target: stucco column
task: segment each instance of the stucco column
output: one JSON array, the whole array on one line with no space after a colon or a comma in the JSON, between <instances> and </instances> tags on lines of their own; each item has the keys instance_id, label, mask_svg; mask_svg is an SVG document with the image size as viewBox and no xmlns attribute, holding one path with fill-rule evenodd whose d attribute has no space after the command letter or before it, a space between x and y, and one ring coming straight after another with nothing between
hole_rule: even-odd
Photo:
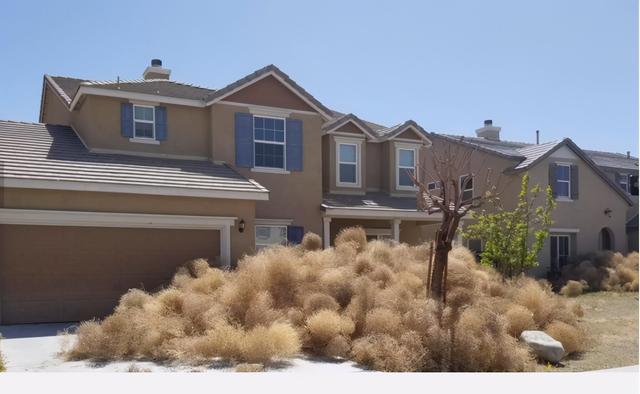
<instances>
[{"instance_id":1,"label":"stucco column","mask_svg":"<svg viewBox=\"0 0 640 394\"><path fill-rule=\"evenodd\" d=\"M330 229L331 217L325 217L327 216L323 217L323 234L324 248L326 249L330 247Z\"/></svg>"},{"instance_id":2,"label":"stucco column","mask_svg":"<svg viewBox=\"0 0 640 394\"><path fill-rule=\"evenodd\" d=\"M458 228L457 228L454 240L454 246L462 246L463 244L463 240L462 229L464 225L464 221L462 220L460 220Z\"/></svg>"},{"instance_id":3,"label":"stucco column","mask_svg":"<svg viewBox=\"0 0 640 394\"><path fill-rule=\"evenodd\" d=\"M230 269L231 248L230 241L230 225L224 225L220 230L220 246L221 260L222 268L226 269Z\"/></svg>"},{"instance_id":4,"label":"stucco column","mask_svg":"<svg viewBox=\"0 0 640 394\"><path fill-rule=\"evenodd\" d=\"M399 219L394 219L392 222L392 232L393 238L396 242L400 242L400 226L401 220Z\"/></svg>"}]
</instances>

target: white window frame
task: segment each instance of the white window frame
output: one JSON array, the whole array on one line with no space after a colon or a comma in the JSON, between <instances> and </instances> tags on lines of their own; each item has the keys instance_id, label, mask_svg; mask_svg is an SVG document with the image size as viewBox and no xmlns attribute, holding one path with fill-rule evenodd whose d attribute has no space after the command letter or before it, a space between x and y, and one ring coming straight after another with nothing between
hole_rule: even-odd
<instances>
[{"instance_id":1,"label":"white window frame","mask_svg":"<svg viewBox=\"0 0 640 394\"><path fill-rule=\"evenodd\" d=\"M571 164L569 163L555 163L557 168L558 167L567 167L569 170L569 179L567 180L559 180L557 176L557 172L554 176L554 185L555 187L555 182L559 182L566 183L568 184L567 192L569 193L566 196L557 194L558 192L557 190L556 193L556 198L557 200L566 201L571 201L571 168Z\"/></svg>"},{"instance_id":2,"label":"white window frame","mask_svg":"<svg viewBox=\"0 0 640 394\"><path fill-rule=\"evenodd\" d=\"M620 178L620 181L624 180L624 182L621 182L619 184L620 187L622 187L622 183L625 185L623 189L627 194L630 194L630 186L629 188L630 183L629 174L625 173L621 173L619 174Z\"/></svg>"},{"instance_id":3,"label":"white window frame","mask_svg":"<svg viewBox=\"0 0 640 394\"><path fill-rule=\"evenodd\" d=\"M567 239L567 252L566 256L568 261L571 255L571 238L569 234L550 234L550 244L553 238L565 238ZM556 256L552 256L551 257L551 264L553 264L553 258L555 257L556 259L557 268L560 270L562 266L560 262L560 240L558 239L557 242L556 252ZM551 244L550 247L551 250Z\"/></svg>"},{"instance_id":4,"label":"white window frame","mask_svg":"<svg viewBox=\"0 0 640 394\"><path fill-rule=\"evenodd\" d=\"M254 229L255 247L256 251L260 250L259 246L263 248L266 247L277 245L285 245L287 241L287 226L285 225L263 224L255 224ZM273 243L265 244L267 243L259 243L257 235L258 229L260 227L284 229L285 237L284 242L279 244Z\"/></svg>"},{"instance_id":5,"label":"white window frame","mask_svg":"<svg viewBox=\"0 0 640 394\"><path fill-rule=\"evenodd\" d=\"M342 187L361 188L361 148L362 140L357 139L341 138L335 137L335 143L336 147L335 151L336 159L336 186ZM340 158L340 147L343 145L350 145L355 147L356 158L355 163L356 167L355 172L355 182L340 182L340 164L346 164L353 165L353 162L342 162Z\"/></svg>"},{"instance_id":6,"label":"white window frame","mask_svg":"<svg viewBox=\"0 0 640 394\"><path fill-rule=\"evenodd\" d=\"M133 105L133 140L138 141L156 141L155 116L155 107L150 105L134 104ZM140 136L136 136L136 123L146 123L152 125L152 137ZM142 120L136 119L136 107L143 108L151 109L153 116L153 120L149 121L150 120Z\"/></svg>"},{"instance_id":7,"label":"white window frame","mask_svg":"<svg viewBox=\"0 0 640 394\"><path fill-rule=\"evenodd\" d=\"M254 115L253 118L253 160L254 166L252 168L260 172L283 173L288 173L287 169L286 152L286 141L287 131L286 118L280 117L261 115ZM255 145L256 143L278 145L283 145L283 167L275 167L255 166L255 158L256 152ZM284 124L283 130L284 134L283 142L261 140L257 140L255 136L255 124L256 118L267 118L279 120L283 120Z\"/></svg>"},{"instance_id":8,"label":"white window frame","mask_svg":"<svg viewBox=\"0 0 640 394\"><path fill-rule=\"evenodd\" d=\"M400 185L399 181L400 179L400 171L403 169L413 169L416 177L418 176L418 168L417 164L418 160L418 151L417 147L413 146L406 145L400 144L396 144L396 189L399 190L412 191L416 191L417 187L414 185L409 186L405 185ZM412 167L400 166L400 150L413 151L414 166Z\"/></svg>"},{"instance_id":9,"label":"white window frame","mask_svg":"<svg viewBox=\"0 0 640 394\"><path fill-rule=\"evenodd\" d=\"M376 240L392 240L393 238L392 229L372 228L365 228L365 232L366 236L375 237Z\"/></svg>"},{"instance_id":10,"label":"white window frame","mask_svg":"<svg viewBox=\"0 0 640 394\"><path fill-rule=\"evenodd\" d=\"M460 187L461 199L465 192L471 192L471 199L473 199L474 195L474 187L475 179L472 179L472 183L471 188L463 189L463 184L464 178L469 177L472 175L470 174L464 174L459 177L459 189Z\"/></svg>"},{"instance_id":11,"label":"white window frame","mask_svg":"<svg viewBox=\"0 0 640 394\"><path fill-rule=\"evenodd\" d=\"M440 181L433 181L427 183L427 189L430 193L433 190L437 190L441 188L439 185L440 185Z\"/></svg>"}]
</instances>

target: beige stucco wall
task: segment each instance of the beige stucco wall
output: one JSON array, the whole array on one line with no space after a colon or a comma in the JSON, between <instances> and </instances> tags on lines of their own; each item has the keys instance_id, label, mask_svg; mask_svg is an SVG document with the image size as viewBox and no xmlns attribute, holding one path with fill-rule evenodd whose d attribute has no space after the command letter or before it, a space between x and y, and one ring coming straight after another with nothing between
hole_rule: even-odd
<instances>
[{"instance_id":1,"label":"beige stucco wall","mask_svg":"<svg viewBox=\"0 0 640 394\"><path fill-rule=\"evenodd\" d=\"M41 122L50 124L70 126L71 117L71 113L63 102L59 95L52 91L51 87L47 84L45 87L42 106Z\"/></svg>"},{"instance_id":2,"label":"beige stucco wall","mask_svg":"<svg viewBox=\"0 0 640 394\"><path fill-rule=\"evenodd\" d=\"M160 104L167 108L167 139L157 145L151 144L134 143L121 135L121 111L120 103L129 101L109 97L88 95L84 98L80 106L72 112L71 123L84 141L92 149L99 149L169 155L190 156L206 158L210 156L210 137L209 114L208 109L168 104Z\"/></svg>"},{"instance_id":3,"label":"beige stucco wall","mask_svg":"<svg viewBox=\"0 0 640 394\"><path fill-rule=\"evenodd\" d=\"M235 167L235 112L249 112L249 108L222 104L216 104L211 107L210 116L213 136L212 145L213 160L228 163L243 175L258 182L270 190L269 200L256 202L256 217L263 219L293 219L293 225L303 226L305 230L321 234L322 224L320 213L320 207L322 200L322 161L321 134L322 118L318 115L311 115L296 113L290 114L291 118L300 119L303 123L303 171L285 174L257 172L251 169Z\"/></svg>"},{"instance_id":4,"label":"beige stucco wall","mask_svg":"<svg viewBox=\"0 0 640 394\"><path fill-rule=\"evenodd\" d=\"M625 225L626 221L626 215L629 205L589 166L583 161L571 154L566 154L567 148L563 148L557 153L541 162L529 171L531 184L548 185L548 168L550 163L557 162L571 163L578 166L579 182L579 195L578 200L569 202L558 201L557 206L552 215L554 221L553 228L567 228L578 229L577 240L577 251L571 255L580 255L599 250L600 246L600 230L605 227L610 228L614 235L615 250L625 253L628 249ZM550 252L548 241L539 257L542 269L549 268ZM611 209L611 218L604 214L606 209Z\"/></svg>"},{"instance_id":5,"label":"beige stucco wall","mask_svg":"<svg viewBox=\"0 0 640 394\"><path fill-rule=\"evenodd\" d=\"M248 200L237 200L168 196L144 195L121 193L106 193L28 189L6 188L2 191L4 208L108 212L159 214L194 215L219 216L238 217L235 226L231 228L231 257L233 263L244 254L253 253L255 249L254 221L255 215L255 202ZM245 221L245 230L242 234L238 230L238 223L241 219ZM101 241L96 239L96 244Z\"/></svg>"}]
</instances>

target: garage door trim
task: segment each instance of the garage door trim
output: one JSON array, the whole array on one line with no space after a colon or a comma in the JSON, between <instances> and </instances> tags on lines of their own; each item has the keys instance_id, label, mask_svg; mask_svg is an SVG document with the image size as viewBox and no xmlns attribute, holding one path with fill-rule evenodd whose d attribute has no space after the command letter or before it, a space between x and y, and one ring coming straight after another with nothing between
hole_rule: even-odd
<instances>
[{"instance_id":1,"label":"garage door trim","mask_svg":"<svg viewBox=\"0 0 640 394\"><path fill-rule=\"evenodd\" d=\"M129 213L41 210L0 208L0 224L35 225L70 226L98 227L145 228L168 229L220 230L220 256L223 266L228 268L230 264L230 227L234 225L236 217L203 216Z\"/></svg>"}]
</instances>

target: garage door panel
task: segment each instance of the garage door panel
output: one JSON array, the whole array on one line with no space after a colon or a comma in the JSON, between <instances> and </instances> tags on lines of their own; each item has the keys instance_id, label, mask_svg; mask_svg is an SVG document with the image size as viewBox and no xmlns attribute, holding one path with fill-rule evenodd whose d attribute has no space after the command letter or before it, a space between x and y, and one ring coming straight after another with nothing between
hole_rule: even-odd
<instances>
[{"instance_id":1,"label":"garage door panel","mask_svg":"<svg viewBox=\"0 0 640 394\"><path fill-rule=\"evenodd\" d=\"M202 257L214 261L220 253L219 232L215 230L177 230L44 226L3 225L0 270L0 317L4 323L67 321L103 316L112 310L120 296L129 289L136 287L152 291L168 284L178 266L194 258Z\"/></svg>"}]
</instances>

